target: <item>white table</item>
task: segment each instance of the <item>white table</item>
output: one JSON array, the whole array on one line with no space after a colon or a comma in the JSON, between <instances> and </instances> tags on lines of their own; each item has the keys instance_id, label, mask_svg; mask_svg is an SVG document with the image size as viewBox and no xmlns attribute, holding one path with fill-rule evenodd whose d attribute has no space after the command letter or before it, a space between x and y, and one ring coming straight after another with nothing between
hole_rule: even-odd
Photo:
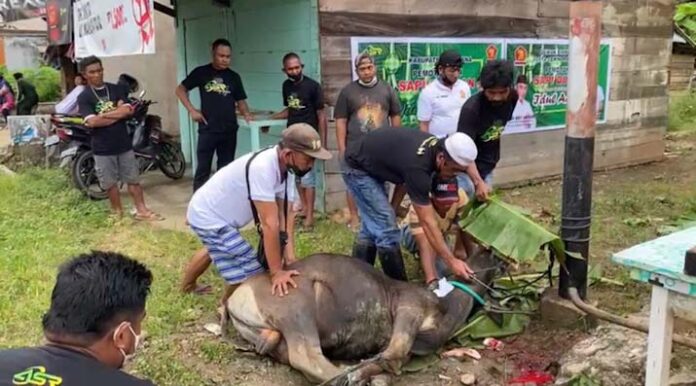
<instances>
[{"instance_id":1,"label":"white table","mask_svg":"<svg viewBox=\"0 0 696 386\"><path fill-rule=\"evenodd\" d=\"M635 246L617 253L611 257L613 261L629 268L633 279L651 284L652 288L648 342L648 351L646 369L646 386L668 386L672 346L673 320L674 315L671 304L671 300L674 293L679 293L689 296L696 297L696 277L685 275L683 270L686 251L696 246L696 227L692 227Z\"/></svg>"}]
</instances>

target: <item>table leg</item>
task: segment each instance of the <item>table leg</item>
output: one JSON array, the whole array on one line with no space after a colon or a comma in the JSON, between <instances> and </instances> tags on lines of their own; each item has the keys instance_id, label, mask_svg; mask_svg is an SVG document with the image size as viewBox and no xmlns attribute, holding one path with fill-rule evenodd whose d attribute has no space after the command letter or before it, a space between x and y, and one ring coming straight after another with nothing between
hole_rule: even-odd
<instances>
[{"instance_id":1,"label":"table leg","mask_svg":"<svg viewBox=\"0 0 696 386\"><path fill-rule=\"evenodd\" d=\"M673 312L671 308L671 292L660 286L653 285L650 313L647 360L646 371L646 386L667 386L669 381L670 363L672 347L673 321Z\"/></svg>"},{"instance_id":2,"label":"table leg","mask_svg":"<svg viewBox=\"0 0 696 386\"><path fill-rule=\"evenodd\" d=\"M252 152L256 152L256 151L260 150L260 127L252 123L248 126L250 127L251 140Z\"/></svg>"}]
</instances>

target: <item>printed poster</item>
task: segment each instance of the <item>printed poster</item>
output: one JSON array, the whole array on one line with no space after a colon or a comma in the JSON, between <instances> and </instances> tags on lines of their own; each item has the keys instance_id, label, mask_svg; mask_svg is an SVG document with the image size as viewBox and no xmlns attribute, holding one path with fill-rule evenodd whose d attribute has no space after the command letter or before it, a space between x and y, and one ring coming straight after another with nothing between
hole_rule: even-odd
<instances>
[{"instance_id":1,"label":"printed poster","mask_svg":"<svg viewBox=\"0 0 696 386\"><path fill-rule=\"evenodd\" d=\"M448 38L352 37L351 42L351 55L353 59L361 52L366 51L375 57L379 79L389 84L395 89L402 106L402 121L404 126L418 128L417 101L421 89L436 78L435 63L442 52L449 49L460 51L464 61L461 77L472 88L472 95L479 91L477 82L481 69L487 60L506 58L513 61L515 82L521 74L527 78L526 85L516 87L525 100L519 103L503 134L524 133L565 127L567 75L568 67L568 41L563 39ZM611 65L611 45L604 40L600 46L600 60L597 99L598 123L606 122L606 111L609 92ZM353 72L353 80L358 76Z\"/></svg>"},{"instance_id":2,"label":"printed poster","mask_svg":"<svg viewBox=\"0 0 696 386\"><path fill-rule=\"evenodd\" d=\"M402 109L401 116L403 126L418 128L417 111L417 103L420 90L436 78L435 65L441 53L452 48L461 53L464 63L460 77L469 84L473 93L477 92L477 80L481 69L487 60L503 58L503 39L439 38L434 39L424 38L352 38L352 57L355 58L361 52L366 50L375 58L379 79L391 85L396 91L401 103ZM353 72L353 78L357 80L357 75Z\"/></svg>"},{"instance_id":3,"label":"printed poster","mask_svg":"<svg viewBox=\"0 0 696 386\"><path fill-rule=\"evenodd\" d=\"M506 57L514 63L515 69L515 81L522 75L526 83L516 86L518 93L524 97L524 101L518 103L511 121L507 125L504 133L509 134L560 128L565 127L567 95L568 63L568 40L510 39L506 41ZM611 48L607 42L602 42L600 46L598 76L597 101L596 109L597 113L597 123L606 123L606 108L609 97Z\"/></svg>"},{"instance_id":4,"label":"printed poster","mask_svg":"<svg viewBox=\"0 0 696 386\"><path fill-rule=\"evenodd\" d=\"M155 28L153 0L76 0L73 5L75 56L81 58L92 55L100 57L140 54L155 54Z\"/></svg>"}]
</instances>

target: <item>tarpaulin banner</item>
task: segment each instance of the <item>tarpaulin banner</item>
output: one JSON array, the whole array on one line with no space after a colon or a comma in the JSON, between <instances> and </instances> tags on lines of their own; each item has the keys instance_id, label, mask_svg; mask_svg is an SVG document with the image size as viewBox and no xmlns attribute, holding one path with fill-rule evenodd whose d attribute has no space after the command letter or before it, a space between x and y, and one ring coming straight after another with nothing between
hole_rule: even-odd
<instances>
[{"instance_id":1,"label":"tarpaulin banner","mask_svg":"<svg viewBox=\"0 0 696 386\"><path fill-rule=\"evenodd\" d=\"M75 49L75 57L80 58L92 55L102 57L141 54L155 54L155 28L153 0L76 0L73 5Z\"/></svg>"},{"instance_id":2,"label":"tarpaulin banner","mask_svg":"<svg viewBox=\"0 0 696 386\"><path fill-rule=\"evenodd\" d=\"M487 60L506 58L514 62L515 68L514 81L522 74L527 78L527 89L523 96L525 102L520 103L503 134L511 134L561 128L565 125L568 60L568 40L487 38L351 37L351 55L353 59L361 52L367 52L375 58L379 79L393 86L402 104L402 121L404 126L418 128L417 101L421 89L436 78L435 65L440 54L446 50L452 49L461 53L464 63L460 77L470 85L473 94L479 91L477 83L481 69ZM603 41L600 47L600 60L597 97L598 123L606 122L606 106L609 98L611 47L607 41ZM353 72L353 80L358 78Z\"/></svg>"},{"instance_id":3,"label":"tarpaulin banner","mask_svg":"<svg viewBox=\"0 0 696 386\"><path fill-rule=\"evenodd\" d=\"M57 45L70 44L72 41L72 21L73 17L71 0L46 0L46 16L48 40L50 45Z\"/></svg>"},{"instance_id":4,"label":"tarpaulin banner","mask_svg":"<svg viewBox=\"0 0 696 386\"><path fill-rule=\"evenodd\" d=\"M508 134L565 127L567 94L568 70L568 40L530 39L507 39L506 44L506 57L515 64L515 80L522 74L526 78L527 86L527 91L524 98L531 107L533 118L527 114L529 109L517 109L513 116L513 120L506 128L504 133ZM611 48L607 40L600 43L597 96L597 123L606 122L606 108L609 97Z\"/></svg>"},{"instance_id":5,"label":"tarpaulin banner","mask_svg":"<svg viewBox=\"0 0 696 386\"><path fill-rule=\"evenodd\" d=\"M402 125L410 127L418 127L417 112L417 103L420 90L437 77L435 65L441 53L452 48L461 54L464 62L461 74L461 78L469 83L473 93L477 91L476 83L481 69L487 60L499 59L503 58L503 39L434 38L373 38L353 37L352 42L352 57L355 58L359 53L366 51L375 58L379 78L394 87L402 105ZM355 72L352 78L357 79Z\"/></svg>"}]
</instances>

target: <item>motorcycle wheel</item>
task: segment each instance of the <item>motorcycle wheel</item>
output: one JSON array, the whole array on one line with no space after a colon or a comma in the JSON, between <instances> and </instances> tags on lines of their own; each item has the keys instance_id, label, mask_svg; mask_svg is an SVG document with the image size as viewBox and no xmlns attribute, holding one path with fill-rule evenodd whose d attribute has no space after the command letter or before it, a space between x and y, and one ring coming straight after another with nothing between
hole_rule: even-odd
<instances>
[{"instance_id":1,"label":"motorcycle wheel","mask_svg":"<svg viewBox=\"0 0 696 386\"><path fill-rule=\"evenodd\" d=\"M76 188L93 200L102 200L107 198L107 192L103 190L98 180L96 173L94 156L92 150L88 150L79 153L77 157L73 160L71 171L73 182Z\"/></svg>"},{"instance_id":2,"label":"motorcycle wheel","mask_svg":"<svg viewBox=\"0 0 696 386\"><path fill-rule=\"evenodd\" d=\"M158 166L163 173L168 177L175 180L183 177L185 172L186 166L184 155L179 146L173 143L163 141L161 144L161 148L159 153L157 156L158 162Z\"/></svg>"}]
</instances>

